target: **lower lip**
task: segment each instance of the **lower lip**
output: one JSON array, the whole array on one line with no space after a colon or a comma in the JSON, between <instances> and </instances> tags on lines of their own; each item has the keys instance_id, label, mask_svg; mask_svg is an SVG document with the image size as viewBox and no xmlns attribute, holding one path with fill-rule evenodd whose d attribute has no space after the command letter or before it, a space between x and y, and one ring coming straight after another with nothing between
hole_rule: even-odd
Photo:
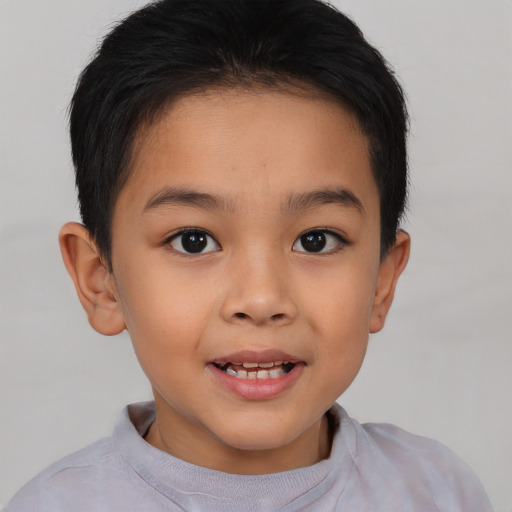
<instances>
[{"instance_id":1,"label":"lower lip","mask_svg":"<svg viewBox=\"0 0 512 512\"><path fill-rule=\"evenodd\" d=\"M215 379L224 387L236 395L242 398L252 400L266 400L274 398L280 395L292 387L304 370L304 363L297 363L291 371L284 375L275 379L268 378L266 379L243 379L232 376L226 373L213 364L209 364L207 367L211 372Z\"/></svg>"}]
</instances>

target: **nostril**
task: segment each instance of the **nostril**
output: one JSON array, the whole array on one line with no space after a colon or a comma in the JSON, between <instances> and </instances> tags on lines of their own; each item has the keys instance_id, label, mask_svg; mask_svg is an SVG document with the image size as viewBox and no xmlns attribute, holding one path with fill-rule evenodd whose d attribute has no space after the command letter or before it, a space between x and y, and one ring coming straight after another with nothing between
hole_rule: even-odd
<instances>
[{"instance_id":1,"label":"nostril","mask_svg":"<svg viewBox=\"0 0 512 512\"><path fill-rule=\"evenodd\" d=\"M284 318L285 316L285 314L281 313L277 314L272 315L272 320L280 320Z\"/></svg>"},{"instance_id":2,"label":"nostril","mask_svg":"<svg viewBox=\"0 0 512 512\"><path fill-rule=\"evenodd\" d=\"M236 317L242 319L247 318L248 316L247 314L240 312L239 312L235 314Z\"/></svg>"}]
</instances>

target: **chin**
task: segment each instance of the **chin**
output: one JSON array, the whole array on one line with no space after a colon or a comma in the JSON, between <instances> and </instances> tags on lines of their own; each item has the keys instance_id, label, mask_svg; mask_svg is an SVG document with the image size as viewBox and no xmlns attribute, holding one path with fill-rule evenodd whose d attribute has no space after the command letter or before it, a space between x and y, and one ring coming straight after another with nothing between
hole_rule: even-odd
<instances>
[{"instance_id":1,"label":"chin","mask_svg":"<svg viewBox=\"0 0 512 512\"><path fill-rule=\"evenodd\" d=\"M232 449L250 452L256 452L273 450L277 450L286 446L291 443L302 433L295 428L286 429L280 420L278 425L265 423L263 420L257 425L252 424L249 428L240 427L235 431L223 432L218 438L223 444Z\"/></svg>"}]
</instances>

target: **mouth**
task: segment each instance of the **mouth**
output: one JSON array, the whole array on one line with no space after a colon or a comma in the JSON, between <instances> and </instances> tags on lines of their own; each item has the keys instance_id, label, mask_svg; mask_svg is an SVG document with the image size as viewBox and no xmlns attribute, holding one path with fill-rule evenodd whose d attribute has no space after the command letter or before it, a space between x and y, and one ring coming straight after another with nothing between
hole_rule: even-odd
<instances>
[{"instance_id":1,"label":"mouth","mask_svg":"<svg viewBox=\"0 0 512 512\"><path fill-rule=\"evenodd\" d=\"M290 361L249 362L214 362L213 365L228 375L240 379L258 380L273 379L277 379L286 375L291 372L298 363Z\"/></svg>"},{"instance_id":2,"label":"mouth","mask_svg":"<svg viewBox=\"0 0 512 512\"><path fill-rule=\"evenodd\" d=\"M257 400L266 400L275 398L294 387L304 373L307 363L298 357L279 350L269 349L261 351L244 350L214 359L207 364L215 380L225 389L242 399Z\"/></svg>"}]
</instances>

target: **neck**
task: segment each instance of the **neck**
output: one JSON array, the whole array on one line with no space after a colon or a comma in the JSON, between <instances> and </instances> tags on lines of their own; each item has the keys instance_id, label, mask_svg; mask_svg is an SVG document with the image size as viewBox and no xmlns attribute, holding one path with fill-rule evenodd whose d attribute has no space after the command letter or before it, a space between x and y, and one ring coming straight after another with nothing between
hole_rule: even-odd
<instances>
[{"instance_id":1,"label":"neck","mask_svg":"<svg viewBox=\"0 0 512 512\"><path fill-rule=\"evenodd\" d=\"M179 418L173 418L166 415L159 415L157 402L157 416L146 436L146 441L153 446L187 462L211 469L228 473L252 475L276 473L309 466L329 457L332 441L332 430L327 413L304 432L287 444L273 448L258 450L245 450L232 447L217 438L211 433L186 425L180 425Z\"/></svg>"}]
</instances>

